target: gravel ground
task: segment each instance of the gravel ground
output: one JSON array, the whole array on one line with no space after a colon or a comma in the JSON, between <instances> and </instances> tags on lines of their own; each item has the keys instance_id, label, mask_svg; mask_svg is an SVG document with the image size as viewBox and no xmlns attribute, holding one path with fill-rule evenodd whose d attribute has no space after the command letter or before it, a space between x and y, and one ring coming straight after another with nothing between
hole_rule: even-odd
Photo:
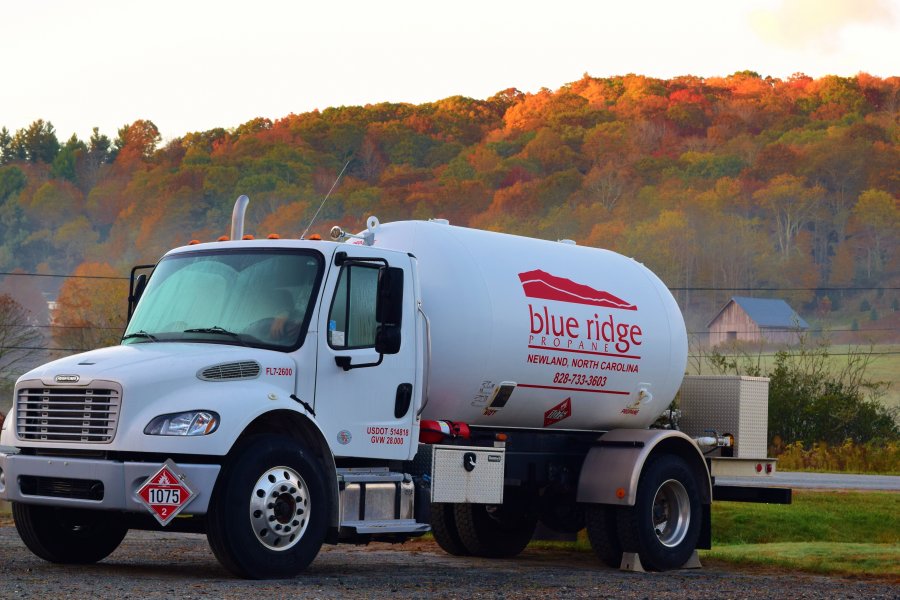
<instances>
[{"instance_id":1,"label":"gravel ground","mask_svg":"<svg viewBox=\"0 0 900 600\"><path fill-rule=\"evenodd\" d=\"M558 550L529 549L516 559L496 560L450 557L428 539L402 545L372 544L368 546L325 546L310 568L297 579L282 581L246 581L233 578L217 564L203 536L131 531L118 550L101 563L87 567L71 567L49 564L33 556L20 541L13 526L0 526L0 598L90 598L105 599L140 598L246 598L252 596L270 598L424 598L604 598L696 598L741 599L900 598L900 585L875 581L863 581L788 573L748 572L707 565L703 569L655 574L626 573L600 566L589 553Z\"/></svg>"}]
</instances>

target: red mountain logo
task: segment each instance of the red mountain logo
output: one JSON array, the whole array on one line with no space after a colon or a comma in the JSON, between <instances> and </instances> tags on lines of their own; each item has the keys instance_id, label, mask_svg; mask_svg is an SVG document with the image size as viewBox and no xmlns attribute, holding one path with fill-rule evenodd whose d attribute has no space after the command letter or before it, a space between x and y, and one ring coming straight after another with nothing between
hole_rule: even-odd
<instances>
[{"instance_id":1,"label":"red mountain logo","mask_svg":"<svg viewBox=\"0 0 900 600\"><path fill-rule=\"evenodd\" d=\"M544 413L544 422L543 426L547 427L556 423L566 418L571 416L572 412L571 407L571 398L566 398L566 399L549 410Z\"/></svg>"},{"instance_id":2,"label":"red mountain logo","mask_svg":"<svg viewBox=\"0 0 900 600\"><path fill-rule=\"evenodd\" d=\"M541 270L534 270L518 274L526 296L532 298L552 300L596 306L629 310L637 310L636 305L627 302L607 292L598 290L565 278L557 277Z\"/></svg>"}]
</instances>

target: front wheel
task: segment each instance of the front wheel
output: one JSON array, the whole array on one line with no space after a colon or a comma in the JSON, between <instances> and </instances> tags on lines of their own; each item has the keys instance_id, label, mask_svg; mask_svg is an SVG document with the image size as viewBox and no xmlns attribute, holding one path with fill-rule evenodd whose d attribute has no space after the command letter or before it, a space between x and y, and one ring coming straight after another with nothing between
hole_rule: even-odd
<instances>
[{"instance_id":1,"label":"front wheel","mask_svg":"<svg viewBox=\"0 0 900 600\"><path fill-rule=\"evenodd\" d=\"M617 528L623 551L637 552L644 567L659 571L681 567L687 562L695 549L700 533L702 517L698 485L693 474L683 459L672 455L664 455L653 459L644 469L639 479L635 506L619 508Z\"/></svg>"},{"instance_id":2,"label":"front wheel","mask_svg":"<svg viewBox=\"0 0 900 600\"><path fill-rule=\"evenodd\" d=\"M105 558L115 550L124 538L128 530L123 516L116 513L70 508L32 505L14 502L11 508L17 531L25 544L35 555L50 562L69 564L92 564Z\"/></svg>"},{"instance_id":3,"label":"front wheel","mask_svg":"<svg viewBox=\"0 0 900 600\"><path fill-rule=\"evenodd\" d=\"M311 563L323 543L327 527L328 503L323 474L317 460L290 438L275 436L253 439L238 449L220 477L209 509L207 538L214 554L223 566L237 576L255 579L287 578L295 576Z\"/></svg>"}]
</instances>

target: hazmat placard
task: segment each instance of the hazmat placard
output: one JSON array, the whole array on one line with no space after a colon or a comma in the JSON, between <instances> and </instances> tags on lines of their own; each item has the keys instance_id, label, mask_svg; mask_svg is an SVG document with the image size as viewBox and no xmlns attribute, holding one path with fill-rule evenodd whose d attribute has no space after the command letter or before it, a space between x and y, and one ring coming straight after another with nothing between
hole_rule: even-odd
<instances>
[{"instance_id":1,"label":"hazmat placard","mask_svg":"<svg viewBox=\"0 0 900 600\"><path fill-rule=\"evenodd\" d=\"M196 497L196 493L192 491L186 480L185 476L174 462L168 459L157 472L146 480L137 491L139 498L161 525L165 526L186 507L188 503Z\"/></svg>"}]
</instances>

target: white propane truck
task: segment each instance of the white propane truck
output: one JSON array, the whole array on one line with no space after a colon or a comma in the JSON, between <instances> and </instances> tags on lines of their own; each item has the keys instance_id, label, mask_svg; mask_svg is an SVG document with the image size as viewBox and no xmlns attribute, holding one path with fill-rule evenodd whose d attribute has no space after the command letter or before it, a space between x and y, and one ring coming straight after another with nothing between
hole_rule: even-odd
<instances>
[{"instance_id":1,"label":"white propane truck","mask_svg":"<svg viewBox=\"0 0 900 600\"><path fill-rule=\"evenodd\" d=\"M626 555L655 571L681 567L710 544L710 503L718 496L701 443L728 448L728 435L697 440L677 430L650 428L679 390L686 369L687 341L683 316L666 286L641 263L609 251L452 226L445 221L379 223L373 216L359 235L332 230L333 242L310 239L255 239L242 233L247 197L235 203L230 240L173 248L154 265L132 269L128 324L120 345L58 359L26 373L16 382L13 405L0 435L0 498L11 502L16 528L27 547L40 558L57 563L94 563L111 554L130 528L204 532L216 557L230 573L247 578L292 578L313 561L322 544L400 541L431 531L439 545L453 556L514 557L526 547L538 524L563 533L586 528L592 547L603 562L618 567ZM786 501L781 497L731 487L728 499Z\"/></svg>"}]
</instances>

